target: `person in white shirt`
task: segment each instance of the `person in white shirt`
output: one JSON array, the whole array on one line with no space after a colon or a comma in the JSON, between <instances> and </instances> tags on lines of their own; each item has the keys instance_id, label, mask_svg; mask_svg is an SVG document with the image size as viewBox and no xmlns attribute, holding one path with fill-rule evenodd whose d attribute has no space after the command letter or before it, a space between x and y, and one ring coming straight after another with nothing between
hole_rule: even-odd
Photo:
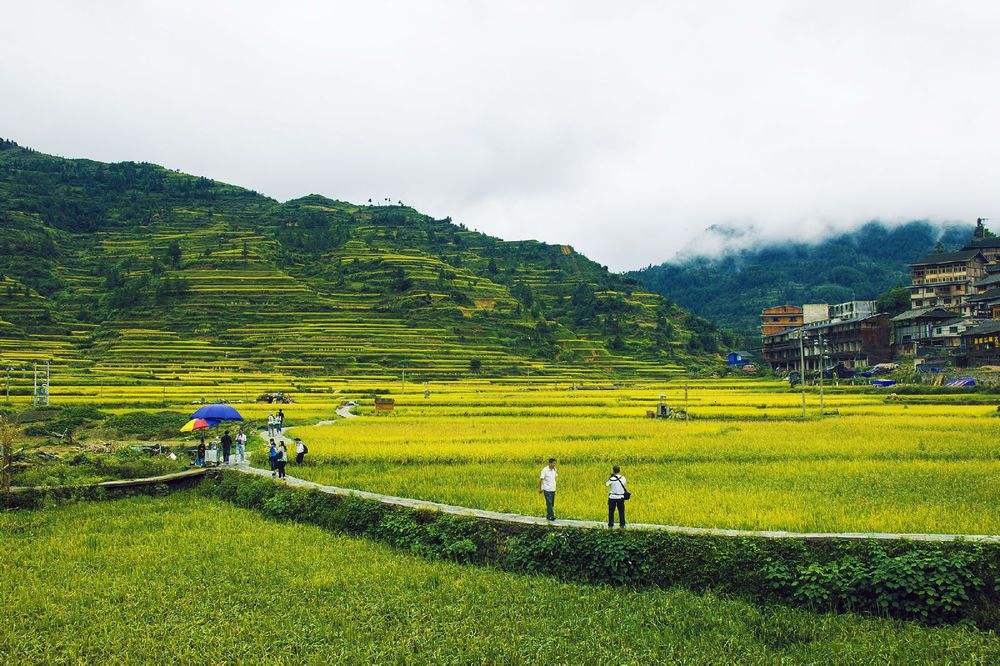
<instances>
[{"instance_id":1,"label":"person in white shirt","mask_svg":"<svg viewBox=\"0 0 1000 666\"><path fill-rule=\"evenodd\" d=\"M556 488L556 481L557 475L555 458L550 458L547 466L543 467L540 473L539 484L539 492L544 495L546 506L546 516L547 520L551 521L555 520L554 511L554 503Z\"/></svg>"},{"instance_id":2,"label":"person in white shirt","mask_svg":"<svg viewBox=\"0 0 1000 666\"><path fill-rule=\"evenodd\" d=\"M235 439L236 447L236 458L238 464L246 464L246 448L247 436L245 430L241 427Z\"/></svg>"},{"instance_id":3,"label":"person in white shirt","mask_svg":"<svg viewBox=\"0 0 1000 666\"><path fill-rule=\"evenodd\" d=\"M308 448L302 441L300 438L296 437L294 441L296 446L296 464L300 465L303 464L304 455L308 452Z\"/></svg>"},{"instance_id":4,"label":"person in white shirt","mask_svg":"<svg viewBox=\"0 0 1000 666\"><path fill-rule=\"evenodd\" d=\"M625 498L627 493L625 476L621 475L619 466L614 466L612 470L612 474L606 482L608 489L608 523L609 529L613 528L615 512L617 508L621 528L625 528Z\"/></svg>"},{"instance_id":5,"label":"person in white shirt","mask_svg":"<svg viewBox=\"0 0 1000 666\"><path fill-rule=\"evenodd\" d=\"M267 419L268 437L275 437L275 431L274 433L276 423L274 414L272 413L268 415Z\"/></svg>"}]
</instances>

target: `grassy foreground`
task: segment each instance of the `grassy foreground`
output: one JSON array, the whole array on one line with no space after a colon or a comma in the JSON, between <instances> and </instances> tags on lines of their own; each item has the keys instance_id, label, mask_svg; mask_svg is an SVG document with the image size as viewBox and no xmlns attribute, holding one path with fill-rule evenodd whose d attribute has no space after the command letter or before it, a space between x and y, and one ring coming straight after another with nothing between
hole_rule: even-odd
<instances>
[{"instance_id":1,"label":"grassy foreground","mask_svg":"<svg viewBox=\"0 0 1000 666\"><path fill-rule=\"evenodd\" d=\"M0 515L0 599L6 615L0 626L0 659L5 663L88 661L249 661L490 662L652 663L657 662L902 662L995 663L1000 657L1000 639L994 634L959 627L929 628L910 623L816 614L783 608L762 609L740 601L670 590L629 591L560 583L544 577L521 576L415 558L367 541L333 535L317 528L266 521L257 514L182 492L163 499L141 498Z\"/></svg>"}]
</instances>

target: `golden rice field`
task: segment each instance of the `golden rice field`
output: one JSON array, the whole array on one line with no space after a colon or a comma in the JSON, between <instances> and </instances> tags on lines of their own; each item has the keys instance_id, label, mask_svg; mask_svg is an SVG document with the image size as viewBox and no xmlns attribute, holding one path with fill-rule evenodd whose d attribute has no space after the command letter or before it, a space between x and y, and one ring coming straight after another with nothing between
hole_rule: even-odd
<instances>
[{"instance_id":1,"label":"golden rice field","mask_svg":"<svg viewBox=\"0 0 1000 666\"><path fill-rule=\"evenodd\" d=\"M53 404L92 404L111 414L151 408L177 410L180 422L200 401L230 401L249 419L260 421L278 406L252 402L259 393L278 390L291 394L296 403L283 406L288 422L310 447L309 465L289 470L293 475L329 484L488 509L538 514L544 509L537 491L537 473L548 456L558 457L560 474L556 506L559 517L604 519L606 507L603 483L612 464L622 465L635 498L627 505L630 521L699 526L817 531L1000 533L1000 420L994 416L999 395L979 394L892 395L857 386L828 386L822 403L814 388L807 393L807 419L801 420L802 397L781 382L743 379L684 380L613 387L580 384L543 377L404 384L397 376L296 378L293 373L244 374L208 369L200 373L204 380L147 385L98 379L54 386ZM663 421L644 418L663 396L672 408L687 408L691 421ZM358 400L360 417L319 426L309 424L335 419L334 410L346 400ZM393 396L397 407L391 415L374 415L373 395Z\"/></svg>"},{"instance_id":2,"label":"golden rice field","mask_svg":"<svg viewBox=\"0 0 1000 666\"><path fill-rule=\"evenodd\" d=\"M800 420L801 397L776 383L722 382L688 383L689 421L663 421L643 418L663 393L674 408L683 404L684 385L589 391L549 386L451 386L399 394L395 414L375 417L369 403L362 401L361 418L292 430L309 444L312 464L293 469L293 475L328 484L494 510L539 514L543 506L537 491L537 473L549 455L559 458L558 516L597 520L607 516L603 483L612 464L621 464L635 498L628 505L630 521L717 527L827 531L1000 533L1000 424L994 404L958 405L967 396L904 396L887 400L885 395L850 391L825 397L826 416L819 416L819 396L808 394L808 420Z\"/></svg>"}]
</instances>

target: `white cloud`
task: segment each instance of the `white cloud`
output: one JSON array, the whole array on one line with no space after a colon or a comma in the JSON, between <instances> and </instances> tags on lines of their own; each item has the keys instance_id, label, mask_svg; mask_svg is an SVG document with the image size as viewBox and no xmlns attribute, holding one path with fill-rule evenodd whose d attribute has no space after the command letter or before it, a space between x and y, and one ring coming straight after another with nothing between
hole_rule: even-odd
<instances>
[{"instance_id":1,"label":"white cloud","mask_svg":"<svg viewBox=\"0 0 1000 666\"><path fill-rule=\"evenodd\" d=\"M612 268L635 267L668 259L712 224L753 226L753 237L807 236L873 219L971 219L1000 212L997 189L1000 99L994 80L1000 64L1000 5L989 2L845 2L499 3L37 2L6 5L4 39L0 41L0 134L47 152L107 160L146 160L244 185L284 200L312 192L358 201L385 195L498 236L565 242Z\"/></svg>"}]
</instances>

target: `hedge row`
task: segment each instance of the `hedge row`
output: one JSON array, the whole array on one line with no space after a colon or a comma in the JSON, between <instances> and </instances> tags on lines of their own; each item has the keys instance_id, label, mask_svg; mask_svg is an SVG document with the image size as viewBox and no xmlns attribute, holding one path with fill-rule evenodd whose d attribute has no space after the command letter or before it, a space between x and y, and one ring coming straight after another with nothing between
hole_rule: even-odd
<instances>
[{"instance_id":1,"label":"hedge row","mask_svg":"<svg viewBox=\"0 0 1000 666\"><path fill-rule=\"evenodd\" d=\"M566 580L634 587L680 587L734 594L765 602L779 602L820 611L849 611L918 620L930 624L964 621L989 629L1000 629L1000 545L963 542L934 543L909 541L768 539L686 535L647 531L616 531L513 525L388 505L376 501L331 495L314 490L294 489L270 480L227 471L200 483L201 492L276 518L294 520L341 532L375 539L415 554L466 563L485 564L513 572L545 574Z\"/></svg>"},{"instance_id":2,"label":"hedge row","mask_svg":"<svg viewBox=\"0 0 1000 666\"><path fill-rule=\"evenodd\" d=\"M107 487L96 484L77 486L55 486L42 489L27 489L12 493L8 499L0 494L0 506L13 509L38 509L65 502L80 501L97 501L123 498L140 495L159 496L165 495L172 491L197 486L203 477L195 476L177 479L172 479L168 482L130 486Z\"/></svg>"}]
</instances>

